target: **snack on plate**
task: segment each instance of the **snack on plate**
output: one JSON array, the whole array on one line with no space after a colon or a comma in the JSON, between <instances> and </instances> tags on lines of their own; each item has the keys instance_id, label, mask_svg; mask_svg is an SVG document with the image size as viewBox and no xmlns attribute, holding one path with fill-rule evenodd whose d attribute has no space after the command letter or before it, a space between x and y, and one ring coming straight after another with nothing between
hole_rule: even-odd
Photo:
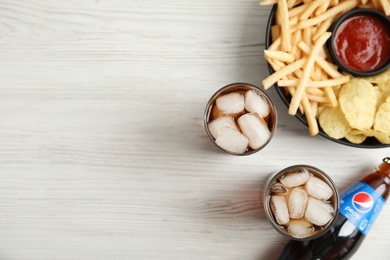
<instances>
[{"instance_id":1,"label":"snack on plate","mask_svg":"<svg viewBox=\"0 0 390 260\"><path fill-rule=\"evenodd\" d=\"M376 100L377 102L376 92L372 84L366 80L362 79L353 78L350 82L342 86L339 93L339 101L341 109L346 119L353 129L366 130L371 128L373 124L376 110Z\"/></svg>"},{"instance_id":2,"label":"snack on plate","mask_svg":"<svg viewBox=\"0 0 390 260\"><path fill-rule=\"evenodd\" d=\"M275 23L271 28L272 43L264 53L265 58L274 71L274 72L261 82L266 90L275 84L284 89L291 97L288 113L295 116L298 110L305 115L311 136L319 134L319 123L323 131L332 138L339 139L345 138L352 143L362 143L368 137L374 137L383 144L390 144L390 69L378 75L364 78L354 78L346 73L339 72L337 66L332 63L326 47L326 43L331 34L328 30L332 24L341 15L355 8L375 8L390 16L390 2L385 0L263 0L259 5L270 5L277 4Z\"/></svg>"},{"instance_id":3,"label":"snack on plate","mask_svg":"<svg viewBox=\"0 0 390 260\"><path fill-rule=\"evenodd\" d=\"M352 143L359 144L363 142L368 137L373 137L383 144L390 144L390 92L382 91L377 84L387 77L390 77L390 68L388 70L376 76L365 78L353 78L347 83L341 86L338 95L339 105L335 108L327 107L319 112L319 123L324 132L331 137L337 139L345 138ZM332 109L338 110L337 117L332 118L328 115ZM345 129L349 129L347 132Z\"/></svg>"}]
</instances>

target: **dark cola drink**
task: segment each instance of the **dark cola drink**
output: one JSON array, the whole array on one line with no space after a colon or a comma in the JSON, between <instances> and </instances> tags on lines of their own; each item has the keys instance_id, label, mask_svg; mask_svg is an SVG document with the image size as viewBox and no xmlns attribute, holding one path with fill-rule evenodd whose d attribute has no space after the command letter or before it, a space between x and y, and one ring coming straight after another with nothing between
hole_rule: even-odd
<instances>
[{"instance_id":1,"label":"dark cola drink","mask_svg":"<svg viewBox=\"0 0 390 260\"><path fill-rule=\"evenodd\" d=\"M321 237L307 241L302 241L292 240L287 244L278 258L280 260L307 260L318 259L322 260L335 259L349 259L358 249L368 233L389 195L390 183L390 156L382 160L384 161L377 167L376 171L370 174L350 187L340 194L340 213L335 223L331 229Z\"/></svg>"}]
</instances>

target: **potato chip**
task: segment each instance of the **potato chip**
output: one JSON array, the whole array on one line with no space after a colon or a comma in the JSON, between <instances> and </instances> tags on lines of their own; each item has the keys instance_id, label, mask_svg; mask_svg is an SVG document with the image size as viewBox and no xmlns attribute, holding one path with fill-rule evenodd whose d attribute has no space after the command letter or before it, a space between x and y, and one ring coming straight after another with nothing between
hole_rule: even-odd
<instances>
[{"instance_id":1,"label":"potato chip","mask_svg":"<svg viewBox=\"0 0 390 260\"><path fill-rule=\"evenodd\" d=\"M329 108L328 106L319 106L317 109L316 118L318 119L321 113Z\"/></svg>"},{"instance_id":2,"label":"potato chip","mask_svg":"<svg viewBox=\"0 0 390 260\"><path fill-rule=\"evenodd\" d=\"M364 142L366 139L368 137L363 134L349 134L344 137L350 142L354 144L360 144Z\"/></svg>"},{"instance_id":3,"label":"potato chip","mask_svg":"<svg viewBox=\"0 0 390 260\"><path fill-rule=\"evenodd\" d=\"M378 86L374 86L374 90L376 95L377 103L377 109L376 107L377 111L379 107L382 103L386 102L386 100L389 95L389 94L382 92Z\"/></svg>"},{"instance_id":4,"label":"potato chip","mask_svg":"<svg viewBox=\"0 0 390 260\"><path fill-rule=\"evenodd\" d=\"M369 81L363 79L353 78L350 82L344 85L341 89L339 95L339 100L341 109L344 114L346 119L351 127L357 129L362 130L366 130L370 129L373 125L375 116L376 108L376 104L377 100L376 93L372 85Z\"/></svg>"},{"instance_id":5,"label":"potato chip","mask_svg":"<svg viewBox=\"0 0 390 260\"><path fill-rule=\"evenodd\" d=\"M337 107L331 107L324 110L320 113L319 118L319 123L323 131L328 135L333 138L338 139L344 138L351 130L351 128L346 120L344 115L339 106Z\"/></svg>"},{"instance_id":6,"label":"potato chip","mask_svg":"<svg viewBox=\"0 0 390 260\"><path fill-rule=\"evenodd\" d=\"M374 129L381 132L385 133L388 135L390 135L390 102L385 102L380 105L376 114L374 124Z\"/></svg>"},{"instance_id":7,"label":"potato chip","mask_svg":"<svg viewBox=\"0 0 390 260\"><path fill-rule=\"evenodd\" d=\"M390 144L390 136L385 133L372 130L371 130L373 133L373 135L380 143L385 144Z\"/></svg>"},{"instance_id":8,"label":"potato chip","mask_svg":"<svg viewBox=\"0 0 390 260\"><path fill-rule=\"evenodd\" d=\"M374 137L380 142L383 144L390 144L390 136L382 132L379 132L372 129L367 130L363 131L354 129L349 133L353 135L358 135L362 134L368 137Z\"/></svg>"},{"instance_id":9,"label":"potato chip","mask_svg":"<svg viewBox=\"0 0 390 260\"><path fill-rule=\"evenodd\" d=\"M381 91L385 92L390 93L390 68L385 71L379 74L374 76L366 77L365 79L372 83L377 85L380 89Z\"/></svg>"}]
</instances>

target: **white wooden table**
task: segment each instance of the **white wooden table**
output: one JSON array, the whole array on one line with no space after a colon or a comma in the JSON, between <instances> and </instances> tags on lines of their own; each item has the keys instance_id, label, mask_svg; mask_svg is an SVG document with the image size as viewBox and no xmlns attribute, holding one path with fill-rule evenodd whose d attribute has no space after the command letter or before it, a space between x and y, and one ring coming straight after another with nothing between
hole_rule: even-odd
<instances>
[{"instance_id":1,"label":"white wooden table","mask_svg":"<svg viewBox=\"0 0 390 260\"><path fill-rule=\"evenodd\" d=\"M261 197L265 180L271 174L287 166L301 163L314 165L327 172L342 190L375 168L390 152L390 148L373 150L352 148L331 142L320 136L310 138L306 127L295 118L287 115L287 109L273 89L267 92L276 104L279 115L277 132L269 145L259 153L242 158L220 153L209 140L203 128L202 116L209 97L224 84L241 81L259 85L268 73L263 55L266 23L270 7L259 7L257 0L144 1L136 0L70 0L66 1L26 0L0 0L0 259L13 260L94 259L274 259L287 240L274 230L265 219ZM386 205L363 245L353 259L390 259L390 205Z\"/></svg>"}]
</instances>

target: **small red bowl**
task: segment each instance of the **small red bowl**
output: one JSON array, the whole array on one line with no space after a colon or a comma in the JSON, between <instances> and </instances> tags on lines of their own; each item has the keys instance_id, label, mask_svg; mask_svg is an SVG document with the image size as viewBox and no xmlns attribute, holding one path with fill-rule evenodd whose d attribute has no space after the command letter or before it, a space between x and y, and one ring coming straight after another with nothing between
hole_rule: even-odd
<instances>
[{"instance_id":1,"label":"small red bowl","mask_svg":"<svg viewBox=\"0 0 390 260\"><path fill-rule=\"evenodd\" d=\"M386 70L390 65L390 19L383 13L377 10L365 8L357 8L341 16L333 25L330 30L332 34L327 43L330 56L334 63L338 65L340 69L354 76L363 77L376 75Z\"/></svg>"}]
</instances>

